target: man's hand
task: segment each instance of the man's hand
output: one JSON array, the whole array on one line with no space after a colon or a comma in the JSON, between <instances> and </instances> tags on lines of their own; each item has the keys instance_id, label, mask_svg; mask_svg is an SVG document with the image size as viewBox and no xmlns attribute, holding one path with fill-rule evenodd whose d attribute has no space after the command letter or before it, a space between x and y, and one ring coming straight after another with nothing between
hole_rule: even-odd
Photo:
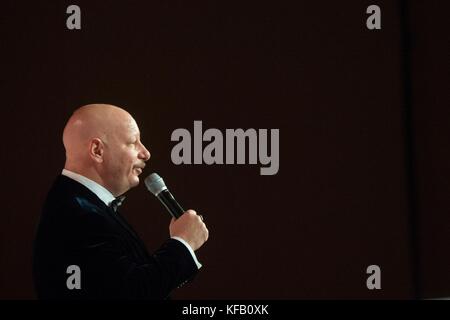
<instances>
[{"instance_id":1,"label":"man's hand","mask_svg":"<svg viewBox=\"0 0 450 320\"><path fill-rule=\"evenodd\" d=\"M186 241L191 247L195 251L203 245L207 240L209 236L209 232L202 220L200 216L193 210L188 210L176 220L172 218L169 228L171 238L172 237L179 237Z\"/></svg>"}]
</instances>

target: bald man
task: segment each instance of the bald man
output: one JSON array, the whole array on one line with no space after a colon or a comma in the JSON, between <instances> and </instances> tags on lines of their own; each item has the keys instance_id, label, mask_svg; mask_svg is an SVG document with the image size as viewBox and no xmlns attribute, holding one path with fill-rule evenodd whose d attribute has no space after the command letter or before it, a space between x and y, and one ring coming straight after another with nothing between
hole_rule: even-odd
<instances>
[{"instance_id":1,"label":"bald man","mask_svg":"<svg viewBox=\"0 0 450 320\"><path fill-rule=\"evenodd\" d=\"M177 220L172 219L169 228L170 237L154 254L149 254L144 243L117 210L123 194L139 184L139 177L151 155L141 141L139 128L131 115L119 107L102 104L94 104L81 107L74 112L64 128L63 141L66 152L66 161L62 174L58 176L47 197L36 234L33 253L33 276L38 297L44 299L165 299L175 289L193 278L201 266L194 252L207 241L208 231L200 216L190 209Z\"/></svg>"}]
</instances>

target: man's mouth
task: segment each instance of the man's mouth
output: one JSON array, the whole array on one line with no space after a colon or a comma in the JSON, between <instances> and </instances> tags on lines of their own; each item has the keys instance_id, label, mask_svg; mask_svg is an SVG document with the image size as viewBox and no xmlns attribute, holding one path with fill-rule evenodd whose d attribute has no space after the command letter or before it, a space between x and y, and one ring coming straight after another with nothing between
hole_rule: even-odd
<instances>
[{"instance_id":1,"label":"man's mouth","mask_svg":"<svg viewBox=\"0 0 450 320\"><path fill-rule=\"evenodd\" d=\"M137 173L139 176L142 172L142 168L138 167L134 168L134 169Z\"/></svg>"}]
</instances>

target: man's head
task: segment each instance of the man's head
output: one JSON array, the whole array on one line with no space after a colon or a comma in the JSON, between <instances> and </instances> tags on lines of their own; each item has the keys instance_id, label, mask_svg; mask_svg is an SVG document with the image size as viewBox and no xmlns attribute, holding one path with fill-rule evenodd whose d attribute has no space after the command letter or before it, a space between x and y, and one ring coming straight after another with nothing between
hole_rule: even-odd
<instances>
[{"instance_id":1,"label":"man's head","mask_svg":"<svg viewBox=\"0 0 450 320\"><path fill-rule=\"evenodd\" d=\"M121 195L139 183L138 175L142 173L146 161L150 159L150 154L140 140L140 131L135 121L129 113L118 107L105 104L92 104L81 107L75 111L66 124L63 135L63 141L66 152L66 169L80 174L102 185L115 196Z\"/></svg>"}]
</instances>

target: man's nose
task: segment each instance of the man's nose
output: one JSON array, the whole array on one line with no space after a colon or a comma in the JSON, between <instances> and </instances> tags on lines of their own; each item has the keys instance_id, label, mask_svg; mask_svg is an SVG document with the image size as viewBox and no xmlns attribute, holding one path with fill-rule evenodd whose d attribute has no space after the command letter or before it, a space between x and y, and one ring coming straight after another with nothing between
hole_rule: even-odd
<instances>
[{"instance_id":1,"label":"man's nose","mask_svg":"<svg viewBox=\"0 0 450 320\"><path fill-rule=\"evenodd\" d=\"M151 155L150 153L144 145L142 143L142 149L139 155L142 160L147 161L150 159Z\"/></svg>"}]
</instances>

